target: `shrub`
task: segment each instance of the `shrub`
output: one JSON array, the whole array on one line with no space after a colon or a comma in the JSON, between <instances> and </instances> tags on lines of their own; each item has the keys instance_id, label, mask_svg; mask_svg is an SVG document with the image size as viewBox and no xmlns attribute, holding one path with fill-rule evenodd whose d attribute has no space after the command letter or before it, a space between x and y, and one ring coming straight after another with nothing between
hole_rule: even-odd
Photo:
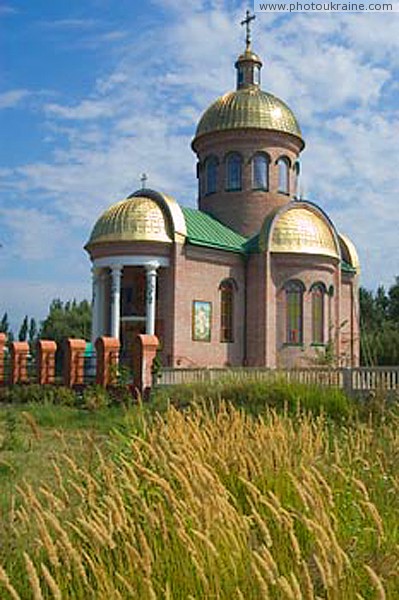
<instances>
[{"instance_id":1,"label":"shrub","mask_svg":"<svg viewBox=\"0 0 399 600\"><path fill-rule=\"evenodd\" d=\"M2 402L13 404L50 404L70 406L75 406L77 399L75 392L69 388L56 386L33 384L26 385L22 384L16 384L5 389L1 398Z\"/></svg>"},{"instance_id":2,"label":"shrub","mask_svg":"<svg viewBox=\"0 0 399 600\"><path fill-rule=\"evenodd\" d=\"M110 398L108 394L106 389L98 385L88 386L88 387L84 389L82 397L82 407L92 411L107 407L110 405Z\"/></svg>"},{"instance_id":3,"label":"shrub","mask_svg":"<svg viewBox=\"0 0 399 600\"><path fill-rule=\"evenodd\" d=\"M226 380L210 383L197 383L172 386L164 389L158 388L153 392L152 400L158 410L163 411L168 403L180 408L189 406L201 399L211 403L219 403L220 399L230 402L237 407L241 407L246 411L252 414L261 414L267 407L293 414L299 410L311 412L316 415L322 413L336 420L348 418L352 411L352 403L342 390L337 388L297 383L289 383L282 379L271 381L262 381L246 380L238 381Z\"/></svg>"}]
</instances>

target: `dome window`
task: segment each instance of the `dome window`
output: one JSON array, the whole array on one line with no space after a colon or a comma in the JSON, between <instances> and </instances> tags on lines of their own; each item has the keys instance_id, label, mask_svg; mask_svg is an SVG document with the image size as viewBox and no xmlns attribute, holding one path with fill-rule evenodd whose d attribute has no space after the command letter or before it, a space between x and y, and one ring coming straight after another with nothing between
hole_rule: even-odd
<instances>
[{"instance_id":1,"label":"dome window","mask_svg":"<svg viewBox=\"0 0 399 600\"><path fill-rule=\"evenodd\" d=\"M205 179L206 177L205 186L205 193L206 195L214 193L217 191L218 163L216 157L210 157L206 160L205 167Z\"/></svg>"},{"instance_id":2,"label":"dome window","mask_svg":"<svg viewBox=\"0 0 399 600\"><path fill-rule=\"evenodd\" d=\"M240 191L242 188L242 160L241 156L237 153L232 153L227 158L227 166L226 189L228 191Z\"/></svg>"},{"instance_id":3,"label":"dome window","mask_svg":"<svg viewBox=\"0 0 399 600\"><path fill-rule=\"evenodd\" d=\"M239 68L237 71L237 87L238 89L243 85L244 81L244 72L242 68Z\"/></svg>"},{"instance_id":4,"label":"dome window","mask_svg":"<svg viewBox=\"0 0 399 600\"><path fill-rule=\"evenodd\" d=\"M269 159L267 155L263 154L256 154L253 159L252 164L252 188L255 190L268 190L269 186Z\"/></svg>"},{"instance_id":5,"label":"dome window","mask_svg":"<svg viewBox=\"0 0 399 600\"><path fill-rule=\"evenodd\" d=\"M278 190L280 193L289 194L289 170L290 162L287 157L282 157L277 160L278 172Z\"/></svg>"}]
</instances>

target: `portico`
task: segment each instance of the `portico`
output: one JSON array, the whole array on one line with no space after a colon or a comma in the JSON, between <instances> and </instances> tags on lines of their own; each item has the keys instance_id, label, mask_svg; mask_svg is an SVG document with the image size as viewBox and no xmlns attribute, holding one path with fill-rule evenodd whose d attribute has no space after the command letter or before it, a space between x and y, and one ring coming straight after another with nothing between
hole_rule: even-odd
<instances>
[{"instance_id":1,"label":"portico","mask_svg":"<svg viewBox=\"0 0 399 600\"><path fill-rule=\"evenodd\" d=\"M118 256L102 257L94 260L92 269L93 301L93 321L92 342L102 335L109 335L121 340L121 323L136 323L143 326L144 332L149 335L155 335L157 292L157 280L160 268L165 268L169 266L169 258L162 256L148 255L130 256ZM139 282L137 277L131 275L136 274L141 270L145 273L144 307L139 307L132 302L133 290L138 292ZM131 277L125 279L126 274Z\"/></svg>"}]
</instances>

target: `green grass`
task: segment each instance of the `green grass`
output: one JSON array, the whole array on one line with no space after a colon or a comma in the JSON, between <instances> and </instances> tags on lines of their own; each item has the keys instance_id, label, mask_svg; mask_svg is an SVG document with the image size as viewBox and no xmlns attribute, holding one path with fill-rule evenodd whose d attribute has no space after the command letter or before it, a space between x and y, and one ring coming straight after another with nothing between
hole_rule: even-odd
<instances>
[{"instance_id":1,"label":"green grass","mask_svg":"<svg viewBox=\"0 0 399 600\"><path fill-rule=\"evenodd\" d=\"M330 418L337 420L346 420L354 413L356 406L340 389L326 386L309 385L298 383L287 383L284 379L257 381L248 379L237 381L222 379L211 384L207 383L196 383L159 388L154 391L152 400L154 405L162 412L169 402L180 409L194 404L198 398L204 399L213 405L217 404L221 398L255 416L263 413L268 408L273 408L279 411L284 410L293 415L299 410L311 412L315 415L323 413Z\"/></svg>"}]
</instances>

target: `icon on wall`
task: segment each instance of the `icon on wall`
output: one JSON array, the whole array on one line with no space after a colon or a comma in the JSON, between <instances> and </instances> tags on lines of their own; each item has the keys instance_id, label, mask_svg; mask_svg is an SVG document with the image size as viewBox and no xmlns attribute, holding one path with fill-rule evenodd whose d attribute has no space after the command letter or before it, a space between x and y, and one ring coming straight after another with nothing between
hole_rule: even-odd
<instances>
[{"instance_id":1,"label":"icon on wall","mask_svg":"<svg viewBox=\"0 0 399 600\"><path fill-rule=\"evenodd\" d=\"M201 301L193 301L192 333L192 337L194 341L198 341L211 342L211 329L212 307L211 302Z\"/></svg>"}]
</instances>

